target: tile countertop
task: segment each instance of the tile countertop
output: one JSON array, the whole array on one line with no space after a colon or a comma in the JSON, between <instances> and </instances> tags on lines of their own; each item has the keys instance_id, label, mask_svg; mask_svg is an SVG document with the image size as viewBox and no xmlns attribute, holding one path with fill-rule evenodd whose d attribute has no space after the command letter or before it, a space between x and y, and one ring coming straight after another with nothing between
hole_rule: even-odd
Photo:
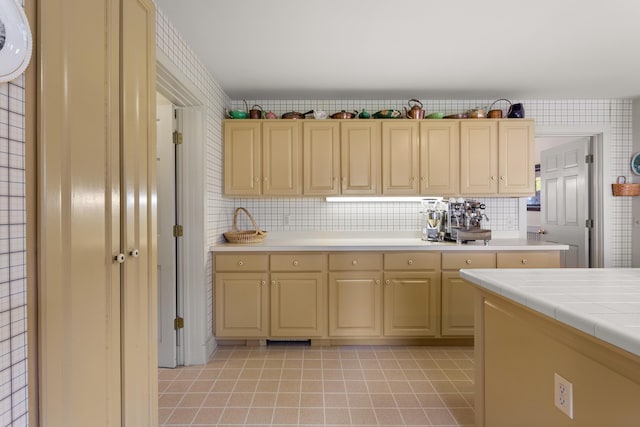
<instances>
[{"instance_id":1,"label":"tile countertop","mask_svg":"<svg viewBox=\"0 0 640 427\"><path fill-rule=\"evenodd\" d=\"M640 269L504 269L496 270L464 269L460 270L461 276L477 285L559 321L608 343L640 356Z\"/></svg>"},{"instance_id":2,"label":"tile countertop","mask_svg":"<svg viewBox=\"0 0 640 427\"><path fill-rule=\"evenodd\" d=\"M241 244L219 243L210 247L211 252L306 251L404 251L427 250L450 251L486 251L507 250L511 251L528 250L567 250L569 246L552 243L497 236L485 246L483 241L470 242L458 245L454 242L436 242L422 241L417 233L395 232L375 232L320 232L314 233L292 232L285 232L269 233L262 242L253 244Z\"/></svg>"}]
</instances>

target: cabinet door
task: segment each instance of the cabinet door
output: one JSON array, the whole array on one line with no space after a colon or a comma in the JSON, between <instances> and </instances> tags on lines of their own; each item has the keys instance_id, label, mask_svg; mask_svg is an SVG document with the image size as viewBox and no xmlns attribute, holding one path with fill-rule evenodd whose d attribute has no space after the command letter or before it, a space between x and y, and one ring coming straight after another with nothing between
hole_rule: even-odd
<instances>
[{"instance_id":1,"label":"cabinet door","mask_svg":"<svg viewBox=\"0 0 640 427\"><path fill-rule=\"evenodd\" d=\"M339 123L330 120L303 122L303 192L306 195L320 195L324 196L338 195L340 191L338 180L340 176L340 144Z\"/></svg>"},{"instance_id":2,"label":"cabinet door","mask_svg":"<svg viewBox=\"0 0 640 427\"><path fill-rule=\"evenodd\" d=\"M224 125L224 190L226 195L234 195L255 196L261 194L261 126L259 121L225 120Z\"/></svg>"},{"instance_id":3,"label":"cabinet door","mask_svg":"<svg viewBox=\"0 0 640 427\"><path fill-rule=\"evenodd\" d=\"M382 123L382 176L383 182L382 193L386 195L417 195L419 186L418 180L419 170L419 123L414 121L393 121Z\"/></svg>"},{"instance_id":4,"label":"cabinet door","mask_svg":"<svg viewBox=\"0 0 640 427\"><path fill-rule=\"evenodd\" d=\"M215 329L217 337L260 338L268 337L268 299L267 272L262 273L215 273Z\"/></svg>"},{"instance_id":5,"label":"cabinet door","mask_svg":"<svg viewBox=\"0 0 640 427\"><path fill-rule=\"evenodd\" d=\"M307 272L299 273L271 273L271 337L320 337L326 335L326 273Z\"/></svg>"},{"instance_id":6,"label":"cabinet door","mask_svg":"<svg viewBox=\"0 0 640 427\"><path fill-rule=\"evenodd\" d=\"M375 195L379 193L380 170L380 123L373 121L350 121L341 123L341 192L345 195Z\"/></svg>"},{"instance_id":7,"label":"cabinet door","mask_svg":"<svg viewBox=\"0 0 640 427\"><path fill-rule=\"evenodd\" d=\"M396 272L384 274L384 335L396 337L421 337L436 336L439 332L439 298L440 272Z\"/></svg>"},{"instance_id":8,"label":"cabinet door","mask_svg":"<svg viewBox=\"0 0 640 427\"><path fill-rule=\"evenodd\" d=\"M459 193L460 169L460 142L459 131L460 121L438 120L423 122L420 126L420 194L431 195L455 195Z\"/></svg>"},{"instance_id":9,"label":"cabinet door","mask_svg":"<svg viewBox=\"0 0 640 427\"><path fill-rule=\"evenodd\" d=\"M329 335L336 337L368 337L381 335L382 299L381 272L353 271L351 272L338 272L330 273L329 282Z\"/></svg>"},{"instance_id":10,"label":"cabinet door","mask_svg":"<svg viewBox=\"0 0 640 427\"><path fill-rule=\"evenodd\" d=\"M513 119L500 121L498 126L499 144L498 150L499 156L499 193L504 194L530 196L535 194L534 124L532 120Z\"/></svg>"},{"instance_id":11,"label":"cabinet door","mask_svg":"<svg viewBox=\"0 0 640 427\"><path fill-rule=\"evenodd\" d=\"M299 134L299 123L295 120L290 121L264 121L262 129L262 194L267 196L276 195L283 195L290 196L302 194L301 188L302 174L301 166L302 162L302 152Z\"/></svg>"},{"instance_id":12,"label":"cabinet door","mask_svg":"<svg viewBox=\"0 0 640 427\"><path fill-rule=\"evenodd\" d=\"M442 301L441 305L442 315L442 336L474 336L474 286L460 277L458 271L442 272Z\"/></svg>"},{"instance_id":13,"label":"cabinet door","mask_svg":"<svg viewBox=\"0 0 640 427\"><path fill-rule=\"evenodd\" d=\"M460 139L461 143L460 170L461 183L460 194L465 195L482 195L497 194L498 188L498 143L497 120L487 119L480 120L466 120L460 122Z\"/></svg>"}]
</instances>

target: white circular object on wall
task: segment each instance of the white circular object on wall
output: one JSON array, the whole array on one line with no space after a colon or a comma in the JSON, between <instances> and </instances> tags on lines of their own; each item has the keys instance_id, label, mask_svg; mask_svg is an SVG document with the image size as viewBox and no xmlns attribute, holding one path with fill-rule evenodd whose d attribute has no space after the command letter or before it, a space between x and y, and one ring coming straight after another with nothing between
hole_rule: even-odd
<instances>
[{"instance_id":1,"label":"white circular object on wall","mask_svg":"<svg viewBox=\"0 0 640 427\"><path fill-rule=\"evenodd\" d=\"M0 82L5 82L10 81L22 74L28 65L32 54L32 37L28 21L22 6L15 0L0 0Z\"/></svg>"}]
</instances>

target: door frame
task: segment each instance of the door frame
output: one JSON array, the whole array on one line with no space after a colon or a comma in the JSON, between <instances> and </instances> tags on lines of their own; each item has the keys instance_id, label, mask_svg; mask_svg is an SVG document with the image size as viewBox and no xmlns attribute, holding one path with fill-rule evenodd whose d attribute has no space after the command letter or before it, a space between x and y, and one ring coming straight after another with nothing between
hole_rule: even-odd
<instances>
[{"instance_id":1,"label":"door frame","mask_svg":"<svg viewBox=\"0 0 640 427\"><path fill-rule=\"evenodd\" d=\"M206 292L207 278L206 271L207 253L205 249L205 227L204 158L205 115L206 97L175 65L166 54L157 49L156 54L156 90L174 104L182 113L183 138L185 142L182 147L182 170L188 172L181 175L179 191L182 195L182 213L184 233L182 239L182 258L177 260L181 266L183 288L179 298L177 315L184 318L184 328L181 341L182 347L178 352L178 363L185 365L204 364L216 346L213 338L206 339L206 317L207 303Z\"/></svg>"},{"instance_id":2,"label":"door frame","mask_svg":"<svg viewBox=\"0 0 640 427\"><path fill-rule=\"evenodd\" d=\"M612 263L612 254L611 227L605 217L604 206L610 205L613 196L610 191L605 191L609 186L609 179L611 167L610 160L611 136L610 127L603 125L581 125L559 126L536 125L535 137L592 137L592 152L594 156L590 186L592 190L590 196L590 205L593 216L594 224L591 243L592 263L591 268L611 267ZM520 237L526 239L527 228L526 217L526 198L520 198L519 209L519 217L526 219L520 223Z\"/></svg>"}]
</instances>

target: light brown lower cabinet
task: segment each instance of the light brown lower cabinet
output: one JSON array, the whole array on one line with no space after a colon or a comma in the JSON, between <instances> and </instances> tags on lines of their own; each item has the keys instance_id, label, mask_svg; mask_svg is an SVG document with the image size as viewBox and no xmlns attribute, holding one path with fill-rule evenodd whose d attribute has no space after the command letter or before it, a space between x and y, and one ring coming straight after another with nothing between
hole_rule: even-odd
<instances>
[{"instance_id":1,"label":"light brown lower cabinet","mask_svg":"<svg viewBox=\"0 0 640 427\"><path fill-rule=\"evenodd\" d=\"M496 268L496 252L462 252L448 253L444 252L442 256L442 284L441 315L442 321L441 336L474 336L474 290L473 285L462 279L459 274L459 270L463 268Z\"/></svg>"},{"instance_id":2,"label":"light brown lower cabinet","mask_svg":"<svg viewBox=\"0 0 640 427\"><path fill-rule=\"evenodd\" d=\"M263 339L400 338L469 338L474 336L474 286L460 278L459 270L463 268L560 268L560 251L514 251L510 252L460 251L427 251L399 252L257 253L216 254L214 282L215 332L217 337L236 339Z\"/></svg>"},{"instance_id":3,"label":"light brown lower cabinet","mask_svg":"<svg viewBox=\"0 0 640 427\"><path fill-rule=\"evenodd\" d=\"M329 336L338 337L379 337L382 332L382 254L376 253L330 253L329 261Z\"/></svg>"},{"instance_id":4,"label":"light brown lower cabinet","mask_svg":"<svg viewBox=\"0 0 640 427\"><path fill-rule=\"evenodd\" d=\"M217 337L225 337L266 338L268 334L268 254L220 254L215 256L215 280L214 299L215 309L215 332Z\"/></svg>"},{"instance_id":5,"label":"light brown lower cabinet","mask_svg":"<svg viewBox=\"0 0 640 427\"><path fill-rule=\"evenodd\" d=\"M384 254L384 288L383 335L387 337L434 337L439 335L440 313L440 252L398 252Z\"/></svg>"},{"instance_id":6,"label":"light brown lower cabinet","mask_svg":"<svg viewBox=\"0 0 640 427\"><path fill-rule=\"evenodd\" d=\"M270 300L271 336L279 339L288 338L314 338L326 336L326 307L327 293L326 254L273 254L270 260L271 279Z\"/></svg>"}]
</instances>

